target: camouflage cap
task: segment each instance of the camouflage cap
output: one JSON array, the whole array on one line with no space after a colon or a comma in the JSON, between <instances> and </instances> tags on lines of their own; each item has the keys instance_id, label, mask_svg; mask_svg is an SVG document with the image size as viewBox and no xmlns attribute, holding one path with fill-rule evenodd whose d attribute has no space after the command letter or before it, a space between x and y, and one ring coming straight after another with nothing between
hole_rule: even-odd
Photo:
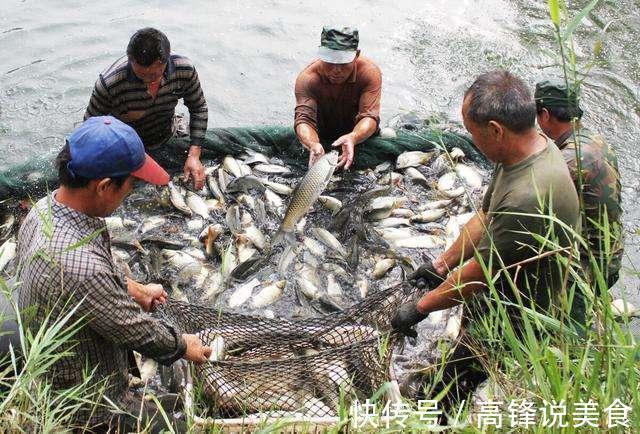
<instances>
[{"instance_id":1,"label":"camouflage cap","mask_svg":"<svg viewBox=\"0 0 640 434\"><path fill-rule=\"evenodd\" d=\"M348 27L339 28L324 26L322 30L321 41L318 52L320 58L324 61L329 63L340 64L350 63L355 59L359 41L359 33L357 29Z\"/></svg>"},{"instance_id":2,"label":"camouflage cap","mask_svg":"<svg viewBox=\"0 0 640 434\"><path fill-rule=\"evenodd\" d=\"M553 79L549 80L545 80L537 83L534 96L537 105L544 107L553 107L564 108L574 110L579 108L578 101L578 92L576 86L571 86L567 87L566 83L563 81Z\"/></svg>"}]
</instances>

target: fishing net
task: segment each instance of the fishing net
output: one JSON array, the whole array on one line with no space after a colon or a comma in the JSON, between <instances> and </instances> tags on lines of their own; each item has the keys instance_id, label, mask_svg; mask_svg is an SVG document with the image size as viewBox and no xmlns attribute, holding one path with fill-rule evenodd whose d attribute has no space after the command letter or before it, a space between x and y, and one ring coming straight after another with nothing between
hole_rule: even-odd
<instances>
[{"instance_id":1,"label":"fishing net","mask_svg":"<svg viewBox=\"0 0 640 434\"><path fill-rule=\"evenodd\" d=\"M279 158L291 166L305 168L307 160L306 152L299 143L292 128L280 126L217 128L208 130L203 145L202 160L219 158L225 155L239 155L246 149L250 149ZM386 161L394 161L399 154L406 151L421 150L426 151L438 147L452 148L457 147L461 148L469 159L481 165L487 165L486 161L466 136L446 128L433 126L410 130L402 129L397 130L397 137L387 138L376 136L359 145L355 156L354 165L356 169L371 167ZM7 168L0 172L0 200L10 198L41 197L49 189L55 188L57 176L53 163L56 154L52 154L32 159L28 162ZM188 138L175 138L160 147L149 151L158 162L170 171L176 170L182 167L190 143Z\"/></svg>"},{"instance_id":2,"label":"fishing net","mask_svg":"<svg viewBox=\"0 0 640 434\"><path fill-rule=\"evenodd\" d=\"M319 317L296 320L277 318L270 319L221 311L214 308L178 302L169 302L158 311L157 315L188 333L196 333L216 350L224 349L224 356L218 361L209 362L197 367L197 376L210 403L222 417L230 417L250 414L281 412L309 417L336 416L340 405L347 406L355 399L363 401L371 397L390 380L389 366L394 337L390 333L390 321L399 304L412 295L412 289L404 285L396 285L369 295L366 299L344 311Z\"/></svg>"}]
</instances>

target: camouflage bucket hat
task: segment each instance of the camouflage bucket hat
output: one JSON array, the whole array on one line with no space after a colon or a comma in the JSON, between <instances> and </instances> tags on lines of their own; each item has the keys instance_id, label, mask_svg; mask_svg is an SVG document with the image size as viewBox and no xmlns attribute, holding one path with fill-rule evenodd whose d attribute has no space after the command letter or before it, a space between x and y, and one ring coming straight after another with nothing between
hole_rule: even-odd
<instances>
[{"instance_id":1,"label":"camouflage bucket hat","mask_svg":"<svg viewBox=\"0 0 640 434\"><path fill-rule=\"evenodd\" d=\"M537 104L542 107L553 108L551 107L564 108L571 110L575 110L579 108L578 103L578 93L577 88L573 86L567 87L564 81L556 80L545 80L536 84L534 98Z\"/></svg>"},{"instance_id":2,"label":"camouflage bucket hat","mask_svg":"<svg viewBox=\"0 0 640 434\"><path fill-rule=\"evenodd\" d=\"M348 27L340 28L328 27L326 26L322 28L321 41L318 51L319 57L326 62L336 64L344 64L352 62L355 59L359 41L359 34L357 29Z\"/></svg>"}]
</instances>

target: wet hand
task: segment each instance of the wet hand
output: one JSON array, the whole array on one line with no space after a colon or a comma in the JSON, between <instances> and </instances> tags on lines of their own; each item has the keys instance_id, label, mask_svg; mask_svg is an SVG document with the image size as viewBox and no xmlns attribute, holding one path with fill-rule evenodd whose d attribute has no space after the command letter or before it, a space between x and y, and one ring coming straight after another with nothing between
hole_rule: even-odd
<instances>
[{"instance_id":1,"label":"wet hand","mask_svg":"<svg viewBox=\"0 0 640 434\"><path fill-rule=\"evenodd\" d=\"M321 158L325 153L324 149L321 143L315 143L309 146L309 167L313 166L317 160Z\"/></svg>"},{"instance_id":2,"label":"wet hand","mask_svg":"<svg viewBox=\"0 0 640 434\"><path fill-rule=\"evenodd\" d=\"M342 167L346 170L348 170L353 162L355 145L355 141L353 133L349 133L338 138L332 145L332 147L341 147L342 151L338 162L337 167Z\"/></svg>"},{"instance_id":3,"label":"wet hand","mask_svg":"<svg viewBox=\"0 0 640 434\"><path fill-rule=\"evenodd\" d=\"M408 337L417 338L417 333L413 327L424 319L429 315L418 311L416 302L408 302L401 305L398 309L395 315L391 321L391 325L393 329Z\"/></svg>"},{"instance_id":4,"label":"wet hand","mask_svg":"<svg viewBox=\"0 0 640 434\"><path fill-rule=\"evenodd\" d=\"M141 307L143 310L148 312L153 310L158 305L166 302L167 296L168 296L162 285L153 283L144 285L126 277L127 288L128 292Z\"/></svg>"},{"instance_id":5,"label":"wet hand","mask_svg":"<svg viewBox=\"0 0 640 434\"><path fill-rule=\"evenodd\" d=\"M184 174L185 183L192 179L193 181L195 191L202 189L204 185L205 177L204 168L198 157L191 155L186 158L184 169Z\"/></svg>"},{"instance_id":6,"label":"wet hand","mask_svg":"<svg viewBox=\"0 0 640 434\"><path fill-rule=\"evenodd\" d=\"M408 278L411 284L419 288L429 287L426 289L432 289L438 286L443 281L442 274L436 266L435 261L430 261L425 263L416 269Z\"/></svg>"},{"instance_id":7,"label":"wet hand","mask_svg":"<svg viewBox=\"0 0 640 434\"><path fill-rule=\"evenodd\" d=\"M203 345L199 337L193 334L182 334L183 339L185 340L186 346L186 350L185 355L182 357L187 360L198 364L206 362L210 357L212 352L212 348L207 346Z\"/></svg>"}]
</instances>

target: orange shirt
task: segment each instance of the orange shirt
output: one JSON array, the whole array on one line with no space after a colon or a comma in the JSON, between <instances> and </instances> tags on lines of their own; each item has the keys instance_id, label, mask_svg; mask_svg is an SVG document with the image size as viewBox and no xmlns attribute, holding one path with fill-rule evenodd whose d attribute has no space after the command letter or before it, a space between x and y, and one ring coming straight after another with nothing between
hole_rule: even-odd
<instances>
[{"instance_id":1,"label":"orange shirt","mask_svg":"<svg viewBox=\"0 0 640 434\"><path fill-rule=\"evenodd\" d=\"M296 103L294 128L301 123L305 123L313 127L318 132L321 142L331 142L344 134L351 132L358 121L365 117L369 117L379 123L379 116L381 96L382 79L380 70L374 62L363 56L359 56L353 73L344 84L332 84L320 73L321 61L317 60L306 67L299 75L296 81L295 90Z\"/></svg>"}]
</instances>

